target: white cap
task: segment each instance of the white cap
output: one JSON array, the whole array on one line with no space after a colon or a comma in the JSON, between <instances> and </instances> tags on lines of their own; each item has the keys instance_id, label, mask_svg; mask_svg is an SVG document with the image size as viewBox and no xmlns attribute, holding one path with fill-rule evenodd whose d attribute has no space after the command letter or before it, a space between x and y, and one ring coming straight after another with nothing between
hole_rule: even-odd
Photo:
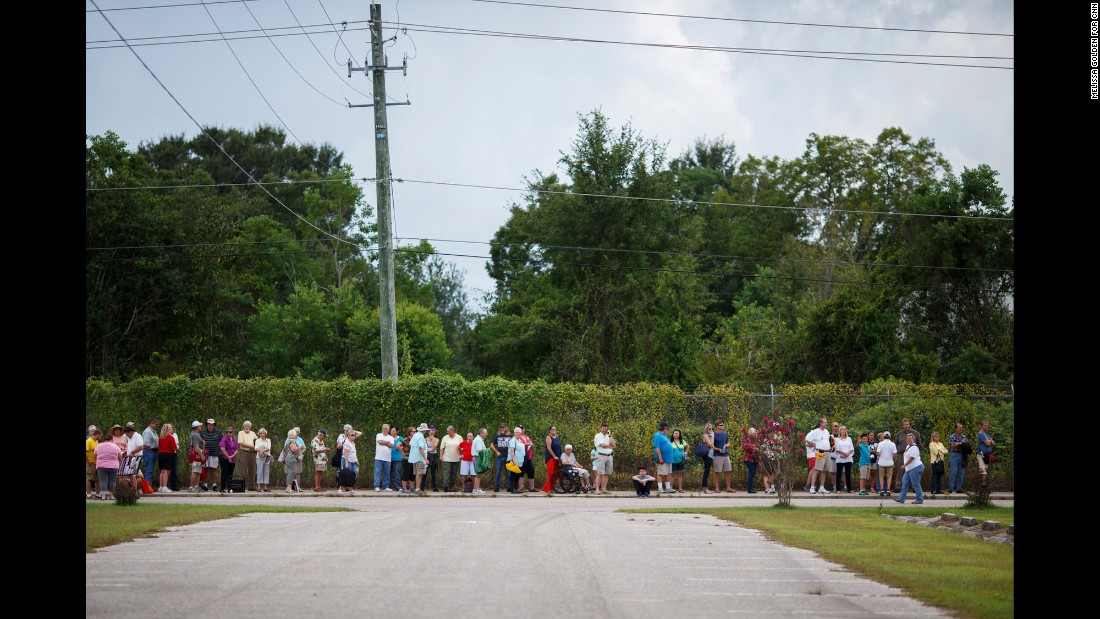
<instances>
[{"instance_id":1,"label":"white cap","mask_svg":"<svg viewBox=\"0 0 1100 619\"><path fill-rule=\"evenodd\" d=\"M88 432L93 432L98 428L93 424L88 427Z\"/></svg>"},{"instance_id":2,"label":"white cap","mask_svg":"<svg viewBox=\"0 0 1100 619\"><path fill-rule=\"evenodd\" d=\"M201 426L201 423L199 421L195 420L191 425L192 428L199 427Z\"/></svg>"}]
</instances>

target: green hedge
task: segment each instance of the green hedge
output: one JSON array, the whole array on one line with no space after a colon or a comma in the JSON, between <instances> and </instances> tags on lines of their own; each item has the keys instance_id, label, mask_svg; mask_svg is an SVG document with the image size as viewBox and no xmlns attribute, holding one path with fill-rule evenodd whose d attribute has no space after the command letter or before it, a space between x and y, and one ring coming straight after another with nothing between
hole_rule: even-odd
<instances>
[{"instance_id":1,"label":"green hedge","mask_svg":"<svg viewBox=\"0 0 1100 619\"><path fill-rule=\"evenodd\" d=\"M254 431L265 426L273 440L281 441L290 427L300 426L307 441L322 427L330 431L330 444L345 422L372 437L385 422L403 429L424 422L442 428L453 424L461 434L485 426L492 438L500 422L525 425L536 441L536 484L546 479L541 444L550 425L556 425L564 443L573 443L580 463L587 464L593 437L602 421L608 421L618 444L612 486L626 490L635 465L652 462L650 440L661 419L682 430L690 444L697 442L705 421L725 420L733 440L735 463L740 460L738 429L758 423L774 407L795 418L801 433L812 429L821 415L849 426L850 434L871 429L896 432L904 415L921 434L925 460L931 429L939 430L945 442L957 418L974 437L981 419L990 419L998 446L994 489L1012 488L1012 396L969 385L918 385L896 381L880 381L859 386L830 384L776 386L776 395L751 393L735 385L706 385L690 395L671 385L641 383L610 386L565 383L519 382L497 378L469 381L459 376L439 372L404 377L399 381L338 379L326 382L292 378L238 379L226 378L148 377L117 384L95 379L86 380L86 426L93 423L102 428L132 420L142 429L151 417L173 423L184 444L192 421L214 417L222 428L231 423L237 430L246 418L252 422ZM692 456L686 466L684 489L699 489L702 465ZM373 476L371 440L360 440L361 475ZM284 482L282 465L273 465L272 486ZM188 480L184 449L180 452L181 481ZM744 488L744 470L735 466L735 485ZM310 487L311 458L307 458L303 478ZM325 484L334 486L334 474L330 469Z\"/></svg>"}]
</instances>

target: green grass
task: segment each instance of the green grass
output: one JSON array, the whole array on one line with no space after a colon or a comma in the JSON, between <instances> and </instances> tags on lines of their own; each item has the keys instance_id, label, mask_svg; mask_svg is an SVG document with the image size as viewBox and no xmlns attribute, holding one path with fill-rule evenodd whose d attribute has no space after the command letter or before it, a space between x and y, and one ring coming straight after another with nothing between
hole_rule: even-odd
<instances>
[{"instance_id":1,"label":"green grass","mask_svg":"<svg viewBox=\"0 0 1100 619\"><path fill-rule=\"evenodd\" d=\"M164 531L169 527L234 517L246 513L321 512L354 511L347 508L339 507L328 508L314 507L180 504L149 503L123 507L104 503L94 504L88 503L86 507L86 554L98 548L152 535Z\"/></svg>"},{"instance_id":2,"label":"green grass","mask_svg":"<svg viewBox=\"0 0 1100 619\"><path fill-rule=\"evenodd\" d=\"M808 549L867 578L904 590L915 598L963 617L1000 619L1014 616L1014 547L933 528L927 528L882 517L881 513L930 517L944 512L1013 524L1013 508L997 507L978 509L922 507L896 507L883 509L810 507L781 508L770 507L634 509L621 511L641 513L692 513L709 514L764 533L768 538L785 545Z\"/></svg>"}]
</instances>

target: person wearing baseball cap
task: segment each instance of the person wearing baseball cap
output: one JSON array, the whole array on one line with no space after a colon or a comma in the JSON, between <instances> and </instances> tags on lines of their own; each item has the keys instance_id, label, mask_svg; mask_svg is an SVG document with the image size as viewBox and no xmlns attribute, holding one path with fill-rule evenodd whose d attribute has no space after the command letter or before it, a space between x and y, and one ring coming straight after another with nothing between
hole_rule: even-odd
<instances>
[{"instance_id":1,"label":"person wearing baseball cap","mask_svg":"<svg viewBox=\"0 0 1100 619\"><path fill-rule=\"evenodd\" d=\"M213 491L220 490L216 482L219 463L219 456L221 448L220 442L223 437L221 430L217 429L214 418L208 418L206 421L206 428L200 434L206 450L206 459L204 465L207 482L201 485L202 491L207 491L212 487Z\"/></svg>"},{"instance_id":2,"label":"person wearing baseball cap","mask_svg":"<svg viewBox=\"0 0 1100 619\"><path fill-rule=\"evenodd\" d=\"M507 473L505 466L508 460L508 453L509 443L511 436L506 423L501 422L499 426L498 433L490 444L490 447L493 451L495 455L494 474L494 487L493 492L499 492L501 484L501 478L502 472ZM507 484L507 477L505 481Z\"/></svg>"}]
</instances>

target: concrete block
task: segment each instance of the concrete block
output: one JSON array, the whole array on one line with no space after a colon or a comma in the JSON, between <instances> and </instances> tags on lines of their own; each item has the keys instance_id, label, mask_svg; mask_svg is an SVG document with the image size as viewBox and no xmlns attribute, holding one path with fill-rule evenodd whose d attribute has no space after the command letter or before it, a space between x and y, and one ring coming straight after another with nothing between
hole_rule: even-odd
<instances>
[{"instance_id":1,"label":"concrete block","mask_svg":"<svg viewBox=\"0 0 1100 619\"><path fill-rule=\"evenodd\" d=\"M960 520L960 524L967 527L972 526L977 526L978 522L976 518L972 517L962 517Z\"/></svg>"},{"instance_id":2,"label":"concrete block","mask_svg":"<svg viewBox=\"0 0 1100 619\"><path fill-rule=\"evenodd\" d=\"M1014 535L1014 525L1009 525L1007 528L1007 534L1010 535Z\"/></svg>"},{"instance_id":3,"label":"concrete block","mask_svg":"<svg viewBox=\"0 0 1100 619\"><path fill-rule=\"evenodd\" d=\"M987 520L982 522L982 529L986 531L994 531L1003 527L998 521Z\"/></svg>"},{"instance_id":4,"label":"concrete block","mask_svg":"<svg viewBox=\"0 0 1100 619\"><path fill-rule=\"evenodd\" d=\"M955 522L959 520L959 515L952 513L943 513L941 516L941 520L948 522Z\"/></svg>"}]
</instances>

